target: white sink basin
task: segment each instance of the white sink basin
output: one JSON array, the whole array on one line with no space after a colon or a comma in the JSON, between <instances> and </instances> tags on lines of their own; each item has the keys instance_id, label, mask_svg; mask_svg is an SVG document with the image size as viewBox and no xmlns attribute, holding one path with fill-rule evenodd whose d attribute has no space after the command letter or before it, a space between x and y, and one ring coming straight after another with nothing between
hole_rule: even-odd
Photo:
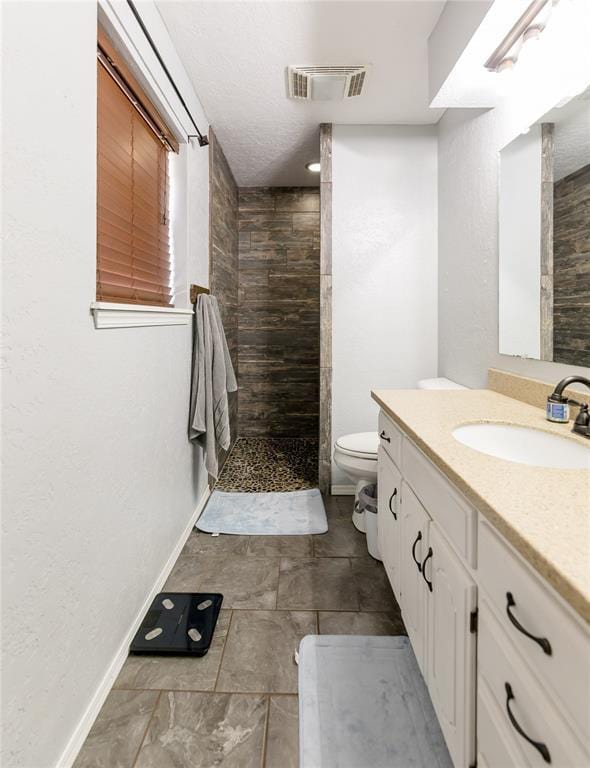
<instances>
[{"instance_id":1,"label":"white sink basin","mask_svg":"<svg viewBox=\"0 0 590 768\"><path fill-rule=\"evenodd\" d=\"M465 425L455 428L452 434L457 441L482 453L516 463L549 468L576 469L590 469L590 448L571 439L537 429L521 426L498 423L479 423Z\"/></svg>"}]
</instances>

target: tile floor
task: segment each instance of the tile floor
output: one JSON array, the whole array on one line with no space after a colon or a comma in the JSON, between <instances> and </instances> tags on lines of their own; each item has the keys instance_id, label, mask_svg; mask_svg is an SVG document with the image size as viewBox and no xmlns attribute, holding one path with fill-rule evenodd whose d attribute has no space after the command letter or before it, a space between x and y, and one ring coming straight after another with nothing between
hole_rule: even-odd
<instances>
[{"instance_id":1,"label":"tile floor","mask_svg":"<svg viewBox=\"0 0 590 768\"><path fill-rule=\"evenodd\" d=\"M350 520L351 497L330 497L325 500L329 523L328 534L299 537L265 537L211 536L193 531L164 588L173 591L223 592L224 601L211 649L204 658L129 657L104 705L75 764L75 768L293 768L298 767L298 723L297 668L293 658L300 639L307 634L401 634L406 632L382 566L367 555L365 537L354 529Z\"/></svg>"},{"instance_id":2,"label":"tile floor","mask_svg":"<svg viewBox=\"0 0 590 768\"><path fill-rule=\"evenodd\" d=\"M318 440L311 438L290 438L242 437L237 440L226 462L216 486L217 490L228 491L267 492L278 491L294 491L318 487Z\"/></svg>"}]
</instances>

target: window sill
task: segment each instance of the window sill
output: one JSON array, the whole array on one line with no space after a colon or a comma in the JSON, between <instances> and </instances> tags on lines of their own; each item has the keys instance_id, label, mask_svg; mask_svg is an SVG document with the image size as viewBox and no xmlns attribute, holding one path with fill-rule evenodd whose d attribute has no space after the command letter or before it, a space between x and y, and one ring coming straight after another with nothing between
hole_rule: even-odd
<instances>
[{"instance_id":1,"label":"window sill","mask_svg":"<svg viewBox=\"0 0 590 768\"><path fill-rule=\"evenodd\" d=\"M90 307L94 318L95 329L143 327L154 326L186 325L190 323L194 311L190 308L172 308L143 305L124 304L103 302L93 302Z\"/></svg>"}]
</instances>

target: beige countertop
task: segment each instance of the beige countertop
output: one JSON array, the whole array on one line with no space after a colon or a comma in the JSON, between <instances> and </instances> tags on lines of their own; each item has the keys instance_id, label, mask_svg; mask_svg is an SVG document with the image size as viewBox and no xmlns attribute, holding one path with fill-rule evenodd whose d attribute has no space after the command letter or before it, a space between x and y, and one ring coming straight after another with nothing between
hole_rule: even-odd
<instances>
[{"instance_id":1,"label":"beige countertop","mask_svg":"<svg viewBox=\"0 0 590 768\"><path fill-rule=\"evenodd\" d=\"M555 589L583 619L590 622L590 470L554 469L523 465L486 455L459 443L452 435L453 429L462 424L476 422L502 422L532 427L575 439L582 444L588 445L586 438L571 435L571 426L547 422L542 409L488 390L433 391L413 390L374 390L371 396L463 494Z\"/></svg>"}]
</instances>

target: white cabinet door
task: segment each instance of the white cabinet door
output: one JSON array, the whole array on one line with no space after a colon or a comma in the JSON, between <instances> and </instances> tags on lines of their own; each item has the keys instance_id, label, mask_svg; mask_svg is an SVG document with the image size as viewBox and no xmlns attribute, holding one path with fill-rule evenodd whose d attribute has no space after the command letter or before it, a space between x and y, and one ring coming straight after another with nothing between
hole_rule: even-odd
<instances>
[{"instance_id":1,"label":"white cabinet door","mask_svg":"<svg viewBox=\"0 0 590 768\"><path fill-rule=\"evenodd\" d=\"M423 570L428 604L427 665L427 681L431 697L455 768L469 768L475 756L475 662L476 636L471 625L471 614L476 608L476 585L458 557L440 531L436 523L432 523L430 527L427 557Z\"/></svg>"},{"instance_id":2,"label":"white cabinet door","mask_svg":"<svg viewBox=\"0 0 590 768\"><path fill-rule=\"evenodd\" d=\"M424 677L426 678L426 610L427 588L422 576L421 564L427 552L430 518L408 485L402 482L402 499L400 507L401 516L400 559L400 604L405 625L417 660Z\"/></svg>"},{"instance_id":3,"label":"white cabinet door","mask_svg":"<svg viewBox=\"0 0 590 768\"><path fill-rule=\"evenodd\" d=\"M399 575L400 530L401 526L400 519L401 474L391 459L382 447L378 449L378 534L379 548L385 569L397 600L399 601L400 594Z\"/></svg>"}]
</instances>

